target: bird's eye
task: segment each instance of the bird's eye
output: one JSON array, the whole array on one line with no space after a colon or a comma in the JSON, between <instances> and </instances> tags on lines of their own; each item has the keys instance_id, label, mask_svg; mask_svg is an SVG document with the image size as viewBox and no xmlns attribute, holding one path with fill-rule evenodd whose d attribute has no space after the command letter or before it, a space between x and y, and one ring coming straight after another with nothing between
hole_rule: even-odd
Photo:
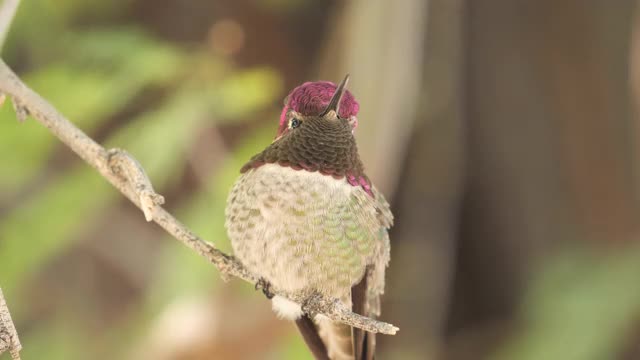
<instances>
[{"instance_id":1,"label":"bird's eye","mask_svg":"<svg viewBox=\"0 0 640 360\"><path fill-rule=\"evenodd\" d=\"M289 127L290 129L294 129L300 126L302 122L297 118L294 118L290 120Z\"/></svg>"}]
</instances>

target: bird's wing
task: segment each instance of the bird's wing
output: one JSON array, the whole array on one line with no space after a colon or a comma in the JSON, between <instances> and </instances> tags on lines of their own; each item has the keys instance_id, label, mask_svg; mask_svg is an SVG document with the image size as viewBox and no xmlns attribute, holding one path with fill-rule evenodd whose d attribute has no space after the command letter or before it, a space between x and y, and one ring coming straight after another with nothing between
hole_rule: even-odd
<instances>
[{"instance_id":1,"label":"bird's wing","mask_svg":"<svg viewBox=\"0 0 640 360\"><path fill-rule=\"evenodd\" d=\"M381 311L380 306L380 296L384 293L385 283L385 272L390 260L390 242L388 230L393 224L393 216L390 209L390 205L376 187L372 187L379 226L377 234L378 236L378 253L367 274L368 279L367 294L367 305L365 311L371 316L379 316Z\"/></svg>"},{"instance_id":2,"label":"bird's wing","mask_svg":"<svg viewBox=\"0 0 640 360\"><path fill-rule=\"evenodd\" d=\"M390 206L382 194L374 187L372 187L379 224L379 238L378 240L379 252L373 263L368 267L364 277L359 283L353 286L351 291L352 303L352 310L356 313L369 317L375 317L380 315L380 297L384 291L384 286L385 270L388 264L390 257L390 243L387 229L393 225L393 216L390 210ZM370 360L374 359L375 351L375 334L367 332L361 329L353 328L354 355L356 360Z\"/></svg>"}]
</instances>

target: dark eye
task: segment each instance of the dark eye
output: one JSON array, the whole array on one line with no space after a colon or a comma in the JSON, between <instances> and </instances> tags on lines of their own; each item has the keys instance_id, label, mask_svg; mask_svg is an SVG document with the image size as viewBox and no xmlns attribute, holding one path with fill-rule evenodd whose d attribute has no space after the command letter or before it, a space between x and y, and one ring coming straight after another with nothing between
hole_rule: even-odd
<instances>
[{"instance_id":1,"label":"dark eye","mask_svg":"<svg viewBox=\"0 0 640 360\"><path fill-rule=\"evenodd\" d=\"M290 122L290 128L293 129L294 129L300 126L301 125L301 121L299 119L295 118L293 118Z\"/></svg>"}]
</instances>

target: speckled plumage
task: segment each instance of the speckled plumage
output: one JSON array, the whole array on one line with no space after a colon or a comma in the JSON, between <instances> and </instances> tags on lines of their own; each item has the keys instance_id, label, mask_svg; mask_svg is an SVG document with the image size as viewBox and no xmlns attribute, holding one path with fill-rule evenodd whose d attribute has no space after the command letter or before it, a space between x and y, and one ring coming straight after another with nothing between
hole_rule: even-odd
<instances>
[{"instance_id":1,"label":"speckled plumage","mask_svg":"<svg viewBox=\"0 0 640 360\"><path fill-rule=\"evenodd\" d=\"M366 276L367 286L364 310L367 316L379 316L379 298L384 290L384 273L389 260L389 241L387 230L392 225L392 215L385 199L369 181L359 158L349 119L320 117L315 109L312 114L303 114L291 109L285 115L287 122L293 117L301 118L301 126L281 132L274 142L245 165L228 198L225 224L236 256L247 268L279 288L290 291L309 289L317 290L328 296L337 297L351 306L351 289ZM327 349L332 359L353 359L349 327L335 326L326 320L316 319L323 341L327 342ZM273 303L284 316L296 317L297 310L279 300ZM325 105L333 92L322 92L318 95ZM358 113L352 97L346 115ZM299 98L289 95L289 102Z\"/></svg>"},{"instance_id":2,"label":"speckled plumage","mask_svg":"<svg viewBox=\"0 0 640 360\"><path fill-rule=\"evenodd\" d=\"M273 164L269 164L247 171L235 184L230 194L227 209L227 228L236 256L251 270L277 286L290 291L300 290L308 287L320 290L326 294L344 299L349 296L351 286L359 281L368 265L385 265L388 258L388 240L385 229L391 222L388 206L380 194L375 192L377 199L368 195L362 188L351 186L345 179L339 180L318 173L299 171Z\"/></svg>"}]
</instances>

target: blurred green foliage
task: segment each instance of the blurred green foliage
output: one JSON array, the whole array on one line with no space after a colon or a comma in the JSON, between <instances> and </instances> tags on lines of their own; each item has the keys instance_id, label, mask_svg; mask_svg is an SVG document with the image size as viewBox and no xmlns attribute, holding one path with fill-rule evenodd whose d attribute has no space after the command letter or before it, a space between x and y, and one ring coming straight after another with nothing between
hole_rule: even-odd
<instances>
[{"instance_id":1,"label":"blurred green foliage","mask_svg":"<svg viewBox=\"0 0 640 360\"><path fill-rule=\"evenodd\" d=\"M523 310L520 328L514 329L511 343L496 356L495 360L535 360L539 359L564 360L596 360L617 358L616 352L625 347L626 338L624 334L629 332L640 315L640 287L636 286L640 275L640 249L636 246L629 249L618 249L603 253L599 251L572 248L555 255L545 266L545 270L536 276L526 298Z\"/></svg>"}]
</instances>

